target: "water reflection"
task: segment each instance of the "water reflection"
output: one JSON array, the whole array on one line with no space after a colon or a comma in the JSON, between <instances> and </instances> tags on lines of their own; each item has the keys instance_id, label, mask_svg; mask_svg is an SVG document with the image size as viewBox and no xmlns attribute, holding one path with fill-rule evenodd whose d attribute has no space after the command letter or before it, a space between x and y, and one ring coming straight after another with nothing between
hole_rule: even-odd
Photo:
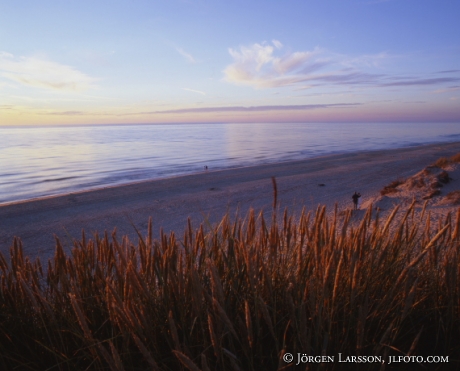
<instances>
[{"instance_id":1,"label":"water reflection","mask_svg":"<svg viewBox=\"0 0 460 371\"><path fill-rule=\"evenodd\" d=\"M135 125L33 128L0 128L0 203L56 194L97 187L200 171L207 165L211 169L244 166L254 164L306 158L331 153L401 147L433 142L460 140L460 129L458 124L279 124L261 124Z\"/></svg>"}]
</instances>

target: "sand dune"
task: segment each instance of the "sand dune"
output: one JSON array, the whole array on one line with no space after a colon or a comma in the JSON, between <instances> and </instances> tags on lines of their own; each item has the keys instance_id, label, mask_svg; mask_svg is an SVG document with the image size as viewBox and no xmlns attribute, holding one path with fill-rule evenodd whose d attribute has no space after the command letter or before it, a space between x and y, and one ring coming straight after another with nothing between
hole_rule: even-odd
<instances>
[{"instance_id":1,"label":"sand dune","mask_svg":"<svg viewBox=\"0 0 460 371\"><path fill-rule=\"evenodd\" d=\"M362 194L362 209L372 204L381 208L384 212L397 202L410 203L415 193L421 204L432 183L427 176L424 187L417 187L417 180L421 171L441 157L448 157L460 152L460 142L399 149L349 153L325 156L297 161L218 171L209 170L196 174L58 196L24 202L13 203L0 206L0 251L7 252L15 236L21 237L26 255L48 258L54 251L54 235L58 236L65 248L71 249L74 239L80 239L83 228L89 237L97 231L101 234L105 231L111 232L116 226L118 235L128 235L133 241L137 240L134 226L145 235L149 216L153 217L154 233L157 237L161 226L165 232L176 231L180 237L189 216L195 228L204 221L206 226L219 221L225 213L245 215L250 208L271 214L273 199L272 176L277 177L279 209L288 208L291 213L299 215L303 207L312 211L320 204L325 204L330 211L337 204L340 211L352 208L351 196L355 190ZM441 194L429 199L428 207L441 216L457 208L456 201L449 201L448 194L460 189L460 168L452 167L448 172L453 180L439 189ZM381 190L395 179L413 179L399 186L394 194L380 195ZM358 216L365 211L358 211Z\"/></svg>"},{"instance_id":2,"label":"sand dune","mask_svg":"<svg viewBox=\"0 0 460 371\"><path fill-rule=\"evenodd\" d=\"M445 220L448 214L456 211L460 206L460 163L450 163L443 166L437 166L433 164L428 165L415 174L405 179L401 178L393 180L380 191L380 193L370 197L361 205L363 209L367 208L371 206L382 214L391 211L397 204L404 208L414 203L414 216L420 218L423 216L430 217L433 229L441 221Z\"/></svg>"}]
</instances>

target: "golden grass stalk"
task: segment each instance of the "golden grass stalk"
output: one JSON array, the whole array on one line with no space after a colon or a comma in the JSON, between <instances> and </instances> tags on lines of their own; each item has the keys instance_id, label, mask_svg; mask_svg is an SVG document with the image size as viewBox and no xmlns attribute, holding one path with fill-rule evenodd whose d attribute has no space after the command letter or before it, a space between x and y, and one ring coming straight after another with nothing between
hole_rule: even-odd
<instances>
[{"instance_id":1,"label":"golden grass stalk","mask_svg":"<svg viewBox=\"0 0 460 371\"><path fill-rule=\"evenodd\" d=\"M191 371L201 371L195 363L189 358L184 354L179 351L173 350L173 354L178 358L181 364Z\"/></svg>"},{"instance_id":2,"label":"golden grass stalk","mask_svg":"<svg viewBox=\"0 0 460 371\"><path fill-rule=\"evenodd\" d=\"M14 239L8 258L0 253L0 355L0 367L4 369L52 369L137 370L142 369L165 370L212 370L275 370L285 367L280 356L284 352L317 355L355 354L381 356L406 354L449 356L452 362L459 361L460 315L460 211L437 223L432 223L429 211L420 221L414 218L414 205L402 212L397 208L385 219L369 210L361 220L353 220L351 213L328 215L324 207L318 207L315 213L303 213L296 219L285 211L279 220L274 216L268 226L262 214L249 213L246 219L225 217L214 227L193 229L190 220L182 241L161 232L159 240L153 240L150 220L145 240L139 231L139 243L133 244L125 237L119 242L115 233L89 239L83 234L70 253L66 253L57 239L54 257L44 267L24 256L20 239ZM330 365L331 370L355 369L338 363ZM374 365L361 365L363 370L372 370Z\"/></svg>"}]
</instances>

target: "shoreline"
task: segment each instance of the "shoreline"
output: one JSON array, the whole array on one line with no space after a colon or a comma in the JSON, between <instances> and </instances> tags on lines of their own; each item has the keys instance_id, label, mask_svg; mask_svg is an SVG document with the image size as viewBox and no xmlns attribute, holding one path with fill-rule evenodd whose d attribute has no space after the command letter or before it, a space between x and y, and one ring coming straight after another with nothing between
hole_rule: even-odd
<instances>
[{"instance_id":1,"label":"shoreline","mask_svg":"<svg viewBox=\"0 0 460 371\"><path fill-rule=\"evenodd\" d=\"M227 212L233 215L239 209L239 215L245 216L250 207L257 211L264 210L267 216L272 211L273 193L271 177L276 176L278 188L278 205L282 212L286 206L292 215L299 215L303 207L309 210L315 210L318 204L324 204L330 212L336 204L341 211L352 207L351 196L355 190L363 195L361 203L374 196L386 185L396 179L413 175L443 156L447 157L460 152L460 142L450 142L383 150L351 152L298 160L219 170L211 170L195 173L101 188L30 200L12 202L0 205L0 252L7 253L15 235L20 237L24 247L24 254L33 257L49 258L53 253L55 245L54 234L58 236L67 252L72 247L74 239L81 239L81 229L85 230L88 239L97 231L101 235L106 231L110 233L117 227L117 237L127 235L134 243L137 239L134 226L145 236L149 217L152 216L154 237L158 238L160 226L167 233L174 230L180 239L189 216L195 229L204 221L212 224L220 220Z\"/></svg>"},{"instance_id":2,"label":"shoreline","mask_svg":"<svg viewBox=\"0 0 460 371\"><path fill-rule=\"evenodd\" d=\"M8 142L1 152L9 165L0 171L1 182L0 205L32 200L59 195L126 185L132 183L187 175L202 172L205 164L214 170L221 170L301 160L315 157L349 153L357 150L364 151L389 150L417 146L460 141L458 125L447 123L436 125L421 122L403 124L388 123L384 128L374 123L337 124L293 123L268 130L270 124L243 125L237 124L212 125L209 130L199 125L184 132L178 127L167 125L164 132L153 126L149 129L130 125L114 132L110 129L97 127L75 128L65 126L46 134L35 128L33 132L11 131L7 136ZM58 150L48 150L56 145L70 152L66 155ZM117 141L117 151L112 151L113 140ZM44 155L34 156L37 150Z\"/></svg>"},{"instance_id":3,"label":"shoreline","mask_svg":"<svg viewBox=\"0 0 460 371\"><path fill-rule=\"evenodd\" d=\"M301 159L293 159L270 162L271 161L252 165L227 167L203 170L186 173L180 173L163 177L132 181L124 183L103 185L88 188L84 189L55 194L39 196L18 200L0 202L0 207L16 205L24 203L33 202L74 195L78 195L86 193L112 189L121 187L132 186L145 183L169 180L177 178L184 178L190 176L197 176L201 174L240 170L250 168L256 169L267 166L280 166L284 164L289 165L297 163L330 157L339 157L356 154L355 155L378 152L393 151L402 151L406 149L426 147L447 144L456 144L460 142L433 142L435 143L413 144L407 146L394 148L369 150L362 150L324 154L312 157Z\"/></svg>"},{"instance_id":4,"label":"shoreline","mask_svg":"<svg viewBox=\"0 0 460 371\"><path fill-rule=\"evenodd\" d=\"M38 201L46 200L73 195L78 195L86 193L112 189L121 187L132 186L145 183L171 180L177 178L185 178L189 176L198 176L203 174L230 171L248 169L248 168L255 169L267 166L274 166L289 165L302 162L330 157L344 156L352 154L361 154L383 151L401 150L418 147L436 145L440 145L444 142L438 142L426 144L389 149L365 150L334 153L325 154L301 159L294 159L270 162L270 161L252 165L227 167L216 168L175 174L162 177L124 182L117 184L112 184L96 186L84 189L76 190L55 194L39 196L17 200L0 202L0 207L9 206ZM450 142L446 144L453 144L457 142Z\"/></svg>"}]
</instances>

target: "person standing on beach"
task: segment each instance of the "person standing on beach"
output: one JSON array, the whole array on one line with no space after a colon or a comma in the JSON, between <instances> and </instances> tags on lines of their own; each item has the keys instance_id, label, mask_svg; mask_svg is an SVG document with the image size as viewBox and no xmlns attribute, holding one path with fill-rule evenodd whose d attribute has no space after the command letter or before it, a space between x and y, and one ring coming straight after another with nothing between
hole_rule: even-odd
<instances>
[{"instance_id":1,"label":"person standing on beach","mask_svg":"<svg viewBox=\"0 0 460 371\"><path fill-rule=\"evenodd\" d=\"M357 210L358 206L358 201L361 196L361 194L356 192L356 190L352 197L354 206L354 210Z\"/></svg>"}]
</instances>

